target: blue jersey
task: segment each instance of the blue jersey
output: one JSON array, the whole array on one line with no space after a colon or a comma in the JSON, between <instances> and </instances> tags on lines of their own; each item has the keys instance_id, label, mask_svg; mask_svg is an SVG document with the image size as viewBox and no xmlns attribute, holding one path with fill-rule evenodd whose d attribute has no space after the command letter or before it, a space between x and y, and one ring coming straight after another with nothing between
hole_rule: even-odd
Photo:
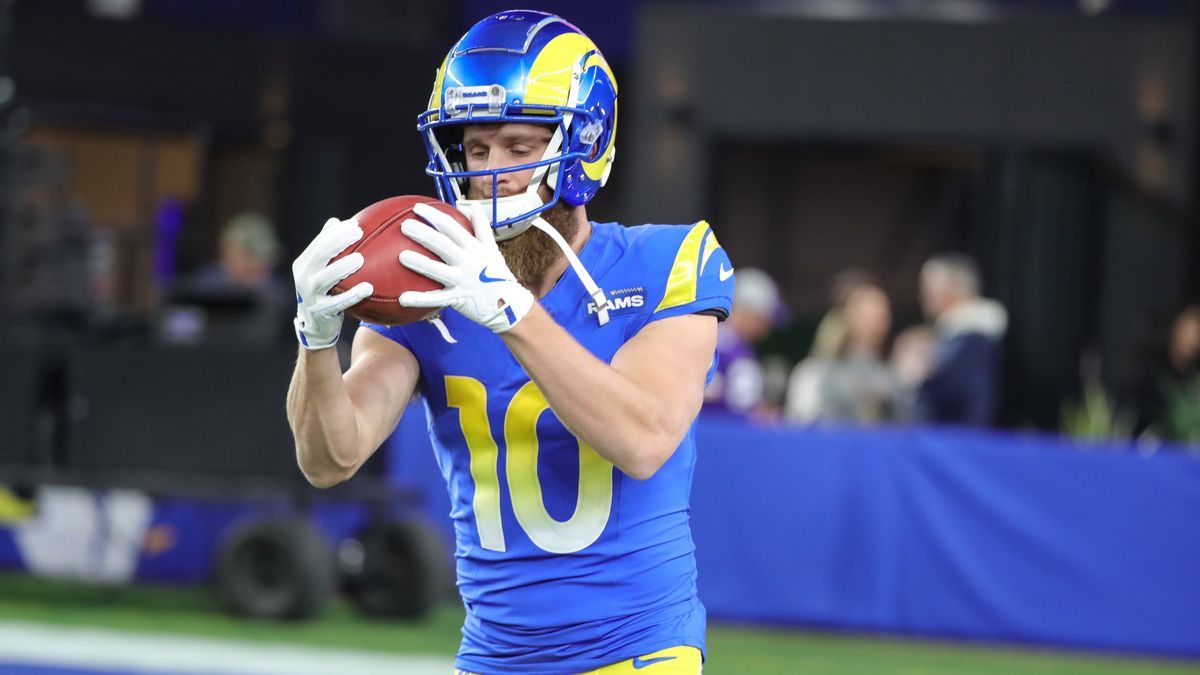
<instances>
[{"instance_id":1,"label":"blue jersey","mask_svg":"<svg viewBox=\"0 0 1200 675\"><path fill-rule=\"evenodd\" d=\"M571 434L549 408L545 398L499 337L449 309L436 320L395 327L369 326L408 348L416 356L433 445L450 493L455 530L458 584L467 613L456 668L479 673L576 673L680 644L704 649L705 611L697 597L694 549L688 522L690 488L696 455L692 429L662 468L647 481L633 480ZM578 257L607 295L610 321L601 327L582 283L568 270L540 301L545 310L593 355L608 363L623 344L652 320L708 311L722 318L730 311L733 284L731 263L706 222L690 226L595 224Z\"/></svg>"}]
</instances>

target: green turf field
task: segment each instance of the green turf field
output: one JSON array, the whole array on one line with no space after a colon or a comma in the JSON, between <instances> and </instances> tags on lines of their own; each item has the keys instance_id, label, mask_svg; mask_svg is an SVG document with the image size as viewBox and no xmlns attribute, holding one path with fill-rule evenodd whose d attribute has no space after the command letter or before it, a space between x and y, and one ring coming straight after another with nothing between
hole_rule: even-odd
<instances>
[{"instance_id":1,"label":"green turf field","mask_svg":"<svg viewBox=\"0 0 1200 675\"><path fill-rule=\"evenodd\" d=\"M260 641L393 652L450 655L457 645L461 610L449 605L421 623L380 622L360 619L346 606L338 603L323 620L305 623L274 623L239 620L220 614L213 596L203 589L150 586L104 588L44 581L11 574L0 574L0 621L13 620ZM911 675L1036 674L1200 673L1200 662L1156 660L1027 649L984 647L942 642L888 639L804 631L735 626L713 623L709 632L709 659L705 666L706 675L874 674L893 673Z\"/></svg>"}]
</instances>

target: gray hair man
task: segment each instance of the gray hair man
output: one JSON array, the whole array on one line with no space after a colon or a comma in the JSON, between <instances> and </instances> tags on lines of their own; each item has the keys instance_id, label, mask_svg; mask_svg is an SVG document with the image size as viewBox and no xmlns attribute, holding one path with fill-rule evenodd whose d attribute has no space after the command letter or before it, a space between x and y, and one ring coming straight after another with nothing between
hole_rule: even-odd
<instances>
[{"instance_id":1,"label":"gray hair man","mask_svg":"<svg viewBox=\"0 0 1200 675\"><path fill-rule=\"evenodd\" d=\"M933 257L926 262L921 271L920 282L921 304L936 333L933 367L918 389L915 419L922 422L985 425L994 421L1001 359L1001 342L1007 326L1007 314L1003 306L980 296L981 282L978 265L966 255L952 253Z\"/></svg>"}]
</instances>

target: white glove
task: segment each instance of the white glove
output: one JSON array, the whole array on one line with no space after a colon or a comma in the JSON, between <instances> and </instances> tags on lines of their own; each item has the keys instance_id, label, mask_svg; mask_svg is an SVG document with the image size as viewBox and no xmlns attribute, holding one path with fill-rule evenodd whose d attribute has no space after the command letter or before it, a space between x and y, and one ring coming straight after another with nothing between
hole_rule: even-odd
<instances>
[{"instance_id":1,"label":"white glove","mask_svg":"<svg viewBox=\"0 0 1200 675\"><path fill-rule=\"evenodd\" d=\"M362 267L365 261L361 253L355 252L331 264L330 260L363 237L363 232L354 219L343 221L331 217L325 224L322 230L293 263L292 268L297 295L298 310L294 322L298 340L303 347L310 350L321 350L335 345L340 335L345 310L373 294L373 284L364 281L341 293L329 296L329 291L339 282Z\"/></svg>"},{"instance_id":2,"label":"white glove","mask_svg":"<svg viewBox=\"0 0 1200 675\"><path fill-rule=\"evenodd\" d=\"M443 285L444 289L429 291L407 291L400 295L399 302L405 307L428 308L451 307L466 317L496 333L507 332L528 313L534 302L534 296L515 280L497 245L490 225L476 226L474 237L452 216L426 204L417 204L414 208L415 213L430 224L410 219L401 224L401 231L414 241L424 246L443 260L436 260L412 250L403 251L399 257L401 264Z\"/></svg>"}]
</instances>

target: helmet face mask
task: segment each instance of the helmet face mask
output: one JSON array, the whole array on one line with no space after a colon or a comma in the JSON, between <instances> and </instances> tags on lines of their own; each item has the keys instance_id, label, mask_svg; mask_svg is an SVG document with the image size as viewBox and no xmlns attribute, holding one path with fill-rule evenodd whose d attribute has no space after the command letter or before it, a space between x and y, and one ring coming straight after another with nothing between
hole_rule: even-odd
<instances>
[{"instance_id":1,"label":"helmet face mask","mask_svg":"<svg viewBox=\"0 0 1200 675\"><path fill-rule=\"evenodd\" d=\"M609 67L591 41L576 28L555 15L523 10L498 13L479 22L453 47L437 74L428 110L418 117L418 131L422 133L430 159L425 172L434 179L440 198L475 216L485 214L500 241L523 232L540 213L561 201L573 207L587 203L607 180L613 157L616 126L616 82ZM463 125L518 123L549 125L555 130L540 160L495 169L467 170L462 144ZM532 170L533 174L524 194L498 197L500 174ZM493 198L468 199L468 185L471 178L491 178ZM551 192L545 201L538 192L543 183Z\"/></svg>"}]
</instances>

